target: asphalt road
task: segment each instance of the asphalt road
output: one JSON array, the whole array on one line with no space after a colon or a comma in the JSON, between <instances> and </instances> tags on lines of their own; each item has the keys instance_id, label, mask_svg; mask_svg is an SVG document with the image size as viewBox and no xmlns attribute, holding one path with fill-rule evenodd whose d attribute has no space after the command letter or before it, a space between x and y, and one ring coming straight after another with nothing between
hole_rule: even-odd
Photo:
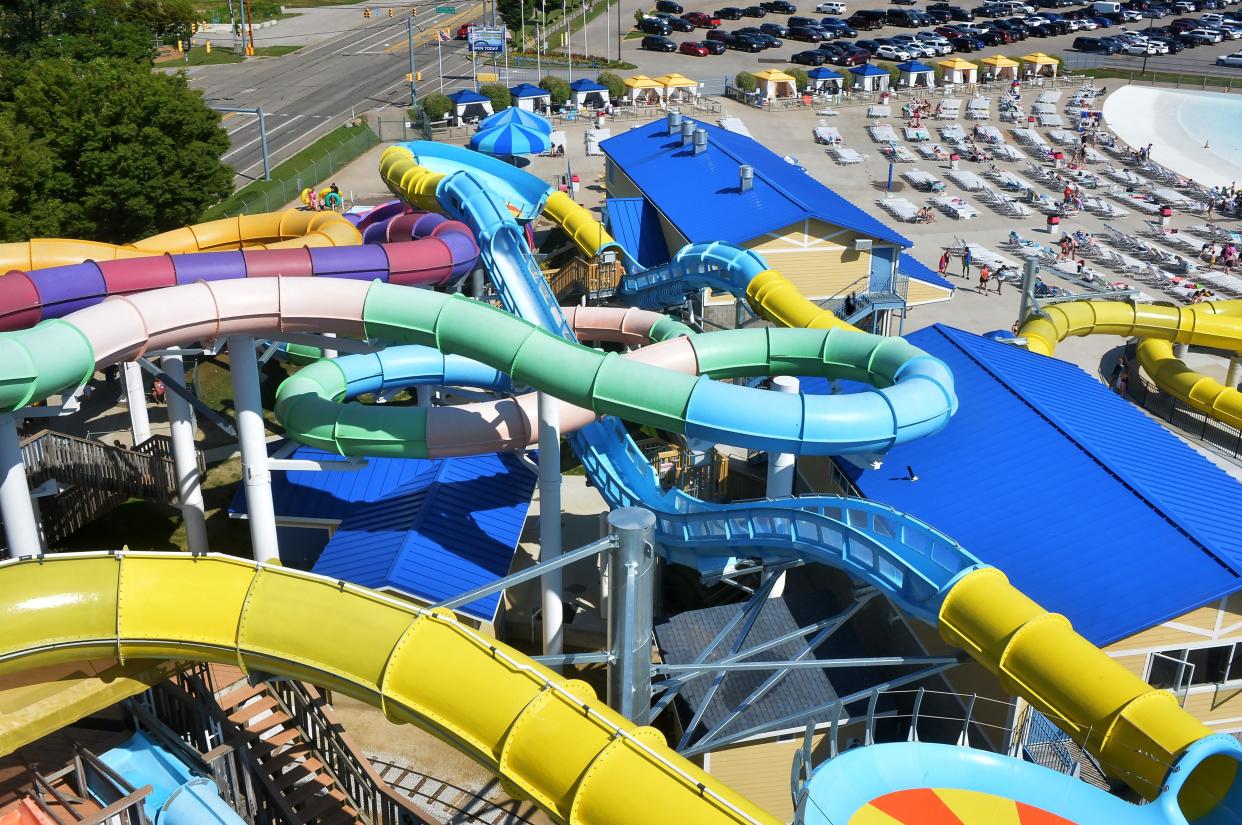
<instances>
[{"instance_id":1,"label":"asphalt road","mask_svg":"<svg viewBox=\"0 0 1242 825\"><path fill-rule=\"evenodd\" d=\"M279 58L252 59L242 63L200 67L190 70L191 87L203 92L209 105L236 108L263 108L270 162L273 167L337 126L366 111L385 107L406 108L409 104L407 26L404 16L363 19L359 10L358 27ZM236 171L238 187L262 175L262 150L257 116L250 114L227 114L223 123L229 134L231 147L222 159ZM416 47L416 69L422 73L419 94L438 85L437 49L434 41ZM470 64L462 41L452 41L441 44L445 77L470 77ZM417 44L419 31L443 27L450 16L435 14L432 5L415 20ZM454 18L466 14L475 4L461 3Z\"/></svg>"}]
</instances>

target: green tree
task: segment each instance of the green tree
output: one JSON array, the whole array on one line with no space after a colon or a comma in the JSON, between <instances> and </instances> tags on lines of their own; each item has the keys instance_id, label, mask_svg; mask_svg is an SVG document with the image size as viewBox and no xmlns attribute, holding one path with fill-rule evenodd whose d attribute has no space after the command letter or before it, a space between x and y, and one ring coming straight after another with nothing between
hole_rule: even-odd
<instances>
[{"instance_id":1,"label":"green tree","mask_svg":"<svg viewBox=\"0 0 1242 825\"><path fill-rule=\"evenodd\" d=\"M111 242L126 242L197 221L205 208L232 192L232 171L219 160L230 144L217 115L204 104L201 93L189 89L185 75L135 71L134 63L120 59L98 60L85 64L57 58L34 61L1 109L15 130L31 136L31 155L21 157L10 183L26 204L36 205L48 215L38 234L87 238ZM20 240L31 234L6 225L3 240Z\"/></svg>"},{"instance_id":2,"label":"green tree","mask_svg":"<svg viewBox=\"0 0 1242 825\"><path fill-rule=\"evenodd\" d=\"M420 105L427 116L431 121L439 121L444 119L453 108L453 103L447 96L439 92L435 92L427 95L421 99Z\"/></svg>"},{"instance_id":3,"label":"green tree","mask_svg":"<svg viewBox=\"0 0 1242 825\"><path fill-rule=\"evenodd\" d=\"M811 86L809 77L807 73L804 69L797 67L794 67L783 70L795 79L797 88L800 91L808 89Z\"/></svg>"},{"instance_id":4,"label":"green tree","mask_svg":"<svg viewBox=\"0 0 1242 825\"><path fill-rule=\"evenodd\" d=\"M757 82L755 77L752 73L745 71L741 71L735 76L734 83L736 88L744 92L753 92L757 87Z\"/></svg>"},{"instance_id":5,"label":"green tree","mask_svg":"<svg viewBox=\"0 0 1242 825\"><path fill-rule=\"evenodd\" d=\"M611 100L618 100L624 97L626 92L623 79L617 74L610 72L602 72L596 77L596 82L607 87Z\"/></svg>"},{"instance_id":6,"label":"green tree","mask_svg":"<svg viewBox=\"0 0 1242 825\"><path fill-rule=\"evenodd\" d=\"M479 93L489 98L492 104L493 112L499 112L511 106L511 96L508 87L500 83L493 83L491 84L485 84L479 87Z\"/></svg>"},{"instance_id":7,"label":"green tree","mask_svg":"<svg viewBox=\"0 0 1242 825\"><path fill-rule=\"evenodd\" d=\"M559 77L548 75L541 79L538 84L542 88L546 90L550 93L553 104L558 106L564 104L570 99L572 92L568 82Z\"/></svg>"}]
</instances>

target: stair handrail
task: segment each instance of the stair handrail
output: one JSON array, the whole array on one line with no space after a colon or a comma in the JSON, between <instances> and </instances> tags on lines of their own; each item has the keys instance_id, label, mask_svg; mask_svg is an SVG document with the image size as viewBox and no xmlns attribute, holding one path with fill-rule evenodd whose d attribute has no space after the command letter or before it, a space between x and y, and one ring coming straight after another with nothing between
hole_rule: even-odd
<instances>
[{"instance_id":1,"label":"stair handrail","mask_svg":"<svg viewBox=\"0 0 1242 825\"><path fill-rule=\"evenodd\" d=\"M268 684L268 689L280 708L291 718L306 742L313 748L320 760L362 818L370 825L403 825L436 822L435 817L412 801L394 792L380 776L337 719L325 696L314 686L291 680L274 680Z\"/></svg>"},{"instance_id":2,"label":"stair handrail","mask_svg":"<svg viewBox=\"0 0 1242 825\"><path fill-rule=\"evenodd\" d=\"M163 440L155 437L133 449L48 429L44 429L22 440L21 451L29 482L38 485L53 478L70 483L104 485L141 498L169 500L175 497L178 489L175 465Z\"/></svg>"},{"instance_id":3,"label":"stair handrail","mask_svg":"<svg viewBox=\"0 0 1242 825\"><path fill-rule=\"evenodd\" d=\"M383 760L371 758L370 763L383 769L392 768L404 771L398 782L383 780L389 787L416 796L422 797L435 804L449 809L456 815L479 817L480 813L476 805L497 808L498 804L470 790L435 777L430 776L412 768ZM431 793L421 790L422 786L427 781L434 782L440 790L448 789L456 792L467 800L463 803L451 802ZM518 813L504 810L504 825L537 825L534 821ZM411 789L397 783L410 776L417 777L420 781Z\"/></svg>"}]
</instances>

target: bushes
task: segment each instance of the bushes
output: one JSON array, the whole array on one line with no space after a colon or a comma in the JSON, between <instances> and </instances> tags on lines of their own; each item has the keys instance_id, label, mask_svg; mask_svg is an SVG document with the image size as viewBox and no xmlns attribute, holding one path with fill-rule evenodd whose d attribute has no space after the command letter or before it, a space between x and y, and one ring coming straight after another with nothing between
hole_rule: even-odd
<instances>
[{"instance_id":1,"label":"bushes","mask_svg":"<svg viewBox=\"0 0 1242 825\"><path fill-rule=\"evenodd\" d=\"M562 105L568 101L573 94L568 82L561 78L549 75L541 79L538 85L550 93L553 105Z\"/></svg>"},{"instance_id":2,"label":"bushes","mask_svg":"<svg viewBox=\"0 0 1242 825\"><path fill-rule=\"evenodd\" d=\"M424 96L421 101L421 107L429 119L433 122L443 120L453 108L452 101L444 94L437 92Z\"/></svg>"},{"instance_id":3,"label":"bushes","mask_svg":"<svg viewBox=\"0 0 1242 825\"><path fill-rule=\"evenodd\" d=\"M611 100L618 100L625 97L626 91L623 79L619 75L609 72L601 72L596 79L598 83L607 87Z\"/></svg>"},{"instance_id":4,"label":"bushes","mask_svg":"<svg viewBox=\"0 0 1242 825\"><path fill-rule=\"evenodd\" d=\"M811 85L810 79L806 71L799 67L793 67L783 70L788 74L795 79L797 88L799 92L809 89Z\"/></svg>"},{"instance_id":5,"label":"bushes","mask_svg":"<svg viewBox=\"0 0 1242 825\"><path fill-rule=\"evenodd\" d=\"M489 98L492 104L493 112L499 112L511 106L511 95L509 89L504 84L494 83L481 85L479 88L479 93Z\"/></svg>"},{"instance_id":6,"label":"bushes","mask_svg":"<svg viewBox=\"0 0 1242 825\"><path fill-rule=\"evenodd\" d=\"M745 71L741 71L735 77L734 84L737 89L744 92L752 92L756 90L757 86L757 82L755 77L752 73Z\"/></svg>"}]
</instances>

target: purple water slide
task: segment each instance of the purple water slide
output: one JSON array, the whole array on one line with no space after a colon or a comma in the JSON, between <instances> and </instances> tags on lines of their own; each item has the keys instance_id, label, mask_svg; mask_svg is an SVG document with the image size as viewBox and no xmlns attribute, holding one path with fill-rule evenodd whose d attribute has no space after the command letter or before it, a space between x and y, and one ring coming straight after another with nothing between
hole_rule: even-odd
<instances>
[{"instance_id":1,"label":"purple water slide","mask_svg":"<svg viewBox=\"0 0 1242 825\"><path fill-rule=\"evenodd\" d=\"M349 247L323 247L160 255L100 262L93 261L26 272L15 270L0 277L0 331L28 328L47 318L55 318L100 302L109 296L134 294L168 286L245 278L296 277L323 277L370 281L376 279L400 285L441 285L471 272L478 257L478 246L468 227L456 221L429 221L419 213L402 227L404 241ZM424 237L408 240L414 230L429 233Z\"/></svg>"}]
</instances>

